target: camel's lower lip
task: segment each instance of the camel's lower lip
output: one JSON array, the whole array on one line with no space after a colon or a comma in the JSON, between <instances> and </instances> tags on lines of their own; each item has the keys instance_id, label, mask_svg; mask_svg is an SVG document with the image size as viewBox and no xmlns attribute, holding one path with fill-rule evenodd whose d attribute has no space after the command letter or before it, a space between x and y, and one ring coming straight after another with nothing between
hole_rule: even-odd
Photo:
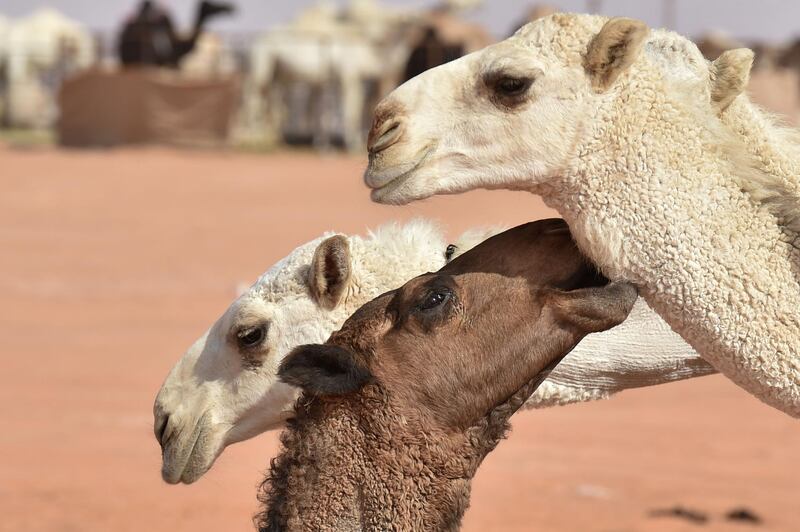
<instances>
[{"instance_id":1,"label":"camel's lower lip","mask_svg":"<svg viewBox=\"0 0 800 532\"><path fill-rule=\"evenodd\" d=\"M404 184L417 168L413 168L398 176L381 187L373 189L370 194L372 200L380 202L380 200L390 194Z\"/></svg>"},{"instance_id":2,"label":"camel's lower lip","mask_svg":"<svg viewBox=\"0 0 800 532\"><path fill-rule=\"evenodd\" d=\"M424 151L408 169L396 175L392 176L389 180L382 182L383 180L374 175L370 175L369 170L365 181L368 187L372 189L371 193L371 197L374 201L378 201L403 185L425 161L433 150L429 148Z\"/></svg>"},{"instance_id":3,"label":"camel's lower lip","mask_svg":"<svg viewBox=\"0 0 800 532\"><path fill-rule=\"evenodd\" d=\"M191 462L196 449L197 444L203 431L202 423L204 416L197 423L193 430L191 444L188 451L179 467L169 467L168 462L164 461L162 468L162 477L164 481L170 484L176 484L180 482L190 483L195 479L189 479L186 474L188 466ZM169 448L165 448L161 454L165 457ZM171 445L175 445L174 441Z\"/></svg>"}]
</instances>

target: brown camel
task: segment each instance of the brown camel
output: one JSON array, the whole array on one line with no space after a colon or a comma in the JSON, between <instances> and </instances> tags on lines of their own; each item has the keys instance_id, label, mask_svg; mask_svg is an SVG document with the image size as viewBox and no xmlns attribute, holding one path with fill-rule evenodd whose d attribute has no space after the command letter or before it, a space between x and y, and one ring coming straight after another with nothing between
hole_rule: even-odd
<instances>
[{"instance_id":1,"label":"brown camel","mask_svg":"<svg viewBox=\"0 0 800 532\"><path fill-rule=\"evenodd\" d=\"M125 24L121 32L118 47L120 61L124 66L149 65L177 68L183 58L193 50L208 20L215 16L232 13L234 9L232 4L203 1L198 6L194 25L188 37L179 36L175 30L169 13L151 0L143 0L135 16Z\"/></svg>"},{"instance_id":2,"label":"brown camel","mask_svg":"<svg viewBox=\"0 0 800 532\"><path fill-rule=\"evenodd\" d=\"M398 289L382 295L358 309L324 345L299 346L283 360L278 374L283 380L304 390L296 406L296 415L282 435L283 450L274 461L259 498L267 506L257 520L260 531L295 530L456 530L468 505L471 481L480 463L507 433L509 417L521 406L552 369L585 335L614 327L626 318L638 295L632 284L608 282L578 251L563 220L552 219L530 223L499 234L456 259L436 273L423 274Z\"/></svg>"}]
</instances>

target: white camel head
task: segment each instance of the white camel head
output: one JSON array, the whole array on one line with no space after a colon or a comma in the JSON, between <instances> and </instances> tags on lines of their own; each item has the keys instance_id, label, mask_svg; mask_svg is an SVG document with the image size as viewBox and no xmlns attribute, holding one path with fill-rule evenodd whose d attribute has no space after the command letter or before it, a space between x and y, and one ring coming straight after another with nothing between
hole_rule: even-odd
<instances>
[{"instance_id":1,"label":"white camel head","mask_svg":"<svg viewBox=\"0 0 800 532\"><path fill-rule=\"evenodd\" d=\"M652 113L668 113L676 107L692 114L695 121L714 131L719 146L735 155L755 146L755 152L739 158L741 174L733 177L757 202L765 204L791 231L800 230L796 197L781 174L783 163L769 160L773 155L758 152L758 142L743 138L749 128L738 118L724 115L737 97L752 107L744 92L754 57L749 49L728 50L712 63L707 61L694 43L679 34L663 30L650 30L641 22L625 18L610 19L590 15L554 14L526 25L507 40L421 74L395 90L377 106L368 144L370 154L365 179L374 201L399 205L438 194L454 194L477 188L524 189L547 196L551 179L574 173L574 164L602 151L623 165L631 141L648 137L647 116L638 121L627 135L605 133L633 107L650 109ZM770 139L794 153L796 141ZM794 137L793 133L784 129L783 137Z\"/></svg>"},{"instance_id":2,"label":"white camel head","mask_svg":"<svg viewBox=\"0 0 800 532\"><path fill-rule=\"evenodd\" d=\"M170 372L157 396L154 408L155 432L163 451L162 477L169 483L191 483L207 471L226 446L279 426L290 413L296 394L295 389L277 381L278 364L293 347L312 342L322 342L360 305L387 290L399 286L410 277L428 271L435 271L445 263L447 246L440 230L430 223L415 221L403 226L387 225L364 238L356 236L327 235L302 245L260 277L251 288L237 299L205 334L193 344Z\"/></svg>"},{"instance_id":3,"label":"white camel head","mask_svg":"<svg viewBox=\"0 0 800 532\"><path fill-rule=\"evenodd\" d=\"M370 161L364 178L375 201L386 203L403 203L442 193L456 193L475 188L529 188L544 184L563 171L590 127L595 110L617 97L618 78L633 74L648 36L648 29L643 23L629 19L610 19L587 15L555 14L526 25L509 39L424 73L399 87L378 106L369 140Z\"/></svg>"}]
</instances>

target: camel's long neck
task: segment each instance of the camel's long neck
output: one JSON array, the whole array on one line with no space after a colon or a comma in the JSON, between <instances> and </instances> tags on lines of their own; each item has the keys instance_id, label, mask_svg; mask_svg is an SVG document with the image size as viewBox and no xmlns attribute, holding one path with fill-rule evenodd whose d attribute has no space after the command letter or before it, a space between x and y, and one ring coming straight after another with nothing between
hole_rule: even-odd
<instances>
[{"instance_id":1,"label":"camel's long neck","mask_svg":"<svg viewBox=\"0 0 800 532\"><path fill-rule=\"evenodd\" d=\"M440 438L428 441L425 431L406 423L391 412L372 403L357 412L350 406L339 404L311 405L307 416L301 413L294 426L290 426L282 436L284 450L273 462L269 482L263 486L261 500L267 505L258 525L261 531L286 530L456 530L468 504L471 475L467 478L453 473L451 464L459 461L441 448Z\"/></svg>"},{"instance_id":2,"label":"camel's long neck","mask_svg":"<svg viewBox=\"0 0 800 532\"><path fill-rule=\"evenodd\" d=\"M758 397L795 415L800 415L800 374L796 367L796 345L800 345L799 286L800 257L780 219L744 187L764 177L742 161L743 144L731 143L731 132L689 102L674 99L662 89L650 87L640 95L630 94L617 100L618 107L596 121L596 132L582 145L559 181L546 189L548 203L564 215L581 249L610 277L634 281L649 304L714 367ZM640 114L625 111L624 107L640 110ZM652 101L638 101L650 94Z\"/></svg>"},{"instance_id":3,"label":"camel's long neck","mask_svg":"<svg viewBox=\"0 0 800 532\"><path fill-rule=\"evenodd\" d=\"M567 219L581 248L611 277L623 277L646 286L646 275L657 275L656 271L635 275L639 265L670 262L681 254L702 252L697 246L702 240L729 233L731 220L738 220L743 213L751 213L736 229L743 234L768 220L771 215L743 191L741 184L754 171L747 164L751 159L739 156L744 147L705 107L670 94L665 87L645 87L633 94L626 94L598 108L583 142L577 145L573 158L557 181L541 187L546 201ZM734 258L719 255L715 258L723 263ZM669 245L652 248L656 242Z\"/></svg>"},{"instance_id":4,"label":"camel's long neck","mask_svg":"<svg viewBox=\"0 0 800 532\"><path fill-rule=\"evenodd\" d=\"M721 115L721 121L736 134L763 171L778 178L795 194L800 194L800 144L795 130L777 125L744 96L739 96L731 104Z\"/></svg>"}]
</instances>

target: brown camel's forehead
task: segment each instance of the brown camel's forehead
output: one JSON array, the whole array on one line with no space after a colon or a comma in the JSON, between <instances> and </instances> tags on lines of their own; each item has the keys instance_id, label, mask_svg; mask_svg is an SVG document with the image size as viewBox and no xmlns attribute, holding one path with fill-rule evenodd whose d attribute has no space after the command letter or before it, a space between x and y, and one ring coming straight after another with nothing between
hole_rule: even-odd
<instances>
[{"instance_id":1,"label":"brown camel's forehead","mask_svg":"<svg viewBox=\"0 0 800 532\"><path fill-rule=\"evenodd\" d=\"M330 341L339 345L364 346L368 343L366 339L376 337L383 330L388 328L401 315L411 310L417 301L435 287L445 287L452 291L456 290L456 284L451 275L436 273L426 273L412 279L398 289L385 293L364 305L357 310L345 321L340 330L331 335Z\"/></svg>"},{"instance_id":2,"label":"brown camel's forehead","mask_svg":"<svg viewBox=\"0 0 800 532\"><path fill-rule=\"evenodd\" d=\"M575 244L565 222L560 219L548 219L525 224L499 234L485 241L481 245L458 257L445 266L440 272L456 275L481 272L497 274L508 277L524 277L532 284L544 284L559 283L559 279L585 267L585 260Z\"/></svg>"},{"instance_id":3,"label":"brown camel's forehead","mask_svg":"<svg viewBox=\"0 0 800 532\"><path fill-rule=\"evenodd\" d=\"M529 297L539 287L569 288L591 273L572 239L566 223L558 218L529 223L497 235L455 259L438 272L420 275L399 288L384 294L361 307L345 322L340 330L332 334L329 342L350 350L369 364L382 337L393 328L402 329L408 319L418 311L427 298L435 293L445 293L451 297L450 304L457 303L460 313L474 318L499 298L505 304L530 305Z\"/></svg>"},{"instance_id":4,"label":"brown camel's forehead","mask_svg":"<svg viewBox=\"0 0 800 532\"><path fill-rule=\"evenodd\" d=\"M414 278L398 289L384 294L358 309L343 325L341 329L331 335L330 342L357 351L366 358L373 353L378 340L393 327L402 327L405 321L429 295L435 292L445 292L460 301L485 301L505 291L527 293L529 284L525 278L517 276L503 276L494 272L476 271L469 271L454 275L443 273L427 273ZM467 315L471 309L465 308Z\"/></svg>"}]
</instances>

